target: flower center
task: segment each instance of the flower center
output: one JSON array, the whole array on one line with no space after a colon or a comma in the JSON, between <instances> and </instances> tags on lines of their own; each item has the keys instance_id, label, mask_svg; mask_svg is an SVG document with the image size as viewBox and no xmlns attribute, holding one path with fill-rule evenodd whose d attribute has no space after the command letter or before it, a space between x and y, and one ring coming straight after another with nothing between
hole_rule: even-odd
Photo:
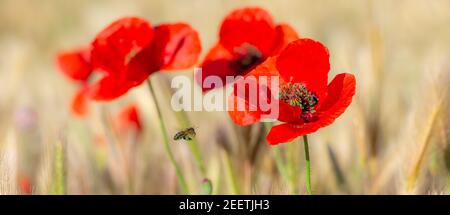
<instances>
[{"instance_id":1,"label":"flower center","mask_svg":"<svg viewBox=\"0 0 450 215\"><path fill-rule=\"evenodd\" d=\"M252 45L246 43L234 49L234 53L236 57L234 62L232 66L236 69L241 72L243 72L249 69L258 63L259 63L263 60L263 56L261 52L257 48Z\"/></svg>"},{"instance_id":2,"label":"flower center","mask_svg":"<svg viewBox=\"0 0 450 215\"><path fill-rule=\"evenodd\" d=\"M282 85L279 95L279 99L284 102L294 107L300 107L302 111L301 117L305 122L309 122L314 118L313 114L317 111L314 109L318 102L318 97L313 93L308 90L303 84L299 83L292 83L290 82L283 86Z\"/></svg>"}]
</instances>

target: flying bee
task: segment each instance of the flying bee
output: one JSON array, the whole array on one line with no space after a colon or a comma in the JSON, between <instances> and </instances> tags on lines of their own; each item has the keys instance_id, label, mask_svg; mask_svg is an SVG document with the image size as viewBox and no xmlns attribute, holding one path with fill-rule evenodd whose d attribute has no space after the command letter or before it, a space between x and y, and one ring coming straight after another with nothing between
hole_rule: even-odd
<instances>
[{"instance_id":1,"label":"flying bee","mask_svg":"<svg viewBox=\"0 0 450 215\"><path fill-rule=\"evenodd\" d=\"M191 141L196 135L195 129L193 127L189 127L191 128L188 128L178 132L175 134L173 139L176 140L180 140L182 139L187 141Z\"/></svg>"}]
</instances>

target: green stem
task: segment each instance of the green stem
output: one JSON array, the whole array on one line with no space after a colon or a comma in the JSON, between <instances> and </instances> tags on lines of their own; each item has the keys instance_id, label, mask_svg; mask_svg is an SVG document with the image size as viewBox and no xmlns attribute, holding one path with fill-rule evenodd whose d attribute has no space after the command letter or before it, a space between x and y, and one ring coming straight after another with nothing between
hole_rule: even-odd
<instances>
[{"instance_id":1,"label":"green stem","mask_svg":"<svg viewBox=\"0 0 450 215\"><path fill-rule=\"evenodd\" d=\"M170 161L174 167L177 175L180 186L184 193L188 194L189 192L188 186L187 184L183 173L175 158L170 145L170 141L162 115L160 108L158 105L157 98L153 87L150 79L151 78L147 79L147 83L154 102L154 105L157 111L159 124L163 137L164 147L166 152L169 157Z\"/></svg>"},{"instance_id":2,"label":"green stem","mask_svg":"<svg viewBox=\"0 0 450 215\"><path fill-rule=\"evenodd\" d=\"M204 178L206 175L206 169L202 156L198 143L197 139L194 137L189 144L190 149L194 157L195 161L196 164L203 176Z\"/></svg>"},{"instance_id":3,"label":"green stem","mask_svg":"<svg viewBox=\"0 0 450 215\"><path fill-rule=\"evenodd\" d=\"M200 171L203 177L206 177L206 169L204 161L202 157L202 154L197 140L194 136L191 141L188 144L191 151L195 160L196 165ZM175 112L178 120L182 127L186 128L190 126L190 122L188 117L185 111L178 111L180 112Z\"/></svg>"},{"instance_id":4,"label":"green stem","mask_svg":"<svg viewBox=\"0 0 450 215\"><path fill-rule=\"evenodd\" d=\"M306 167L306 183L307 193L311 195L312 194L311 187L311 174L310 163L309 150L307 134L303 136L304 146L305 153Z\"/></svg>"}]
</instances>

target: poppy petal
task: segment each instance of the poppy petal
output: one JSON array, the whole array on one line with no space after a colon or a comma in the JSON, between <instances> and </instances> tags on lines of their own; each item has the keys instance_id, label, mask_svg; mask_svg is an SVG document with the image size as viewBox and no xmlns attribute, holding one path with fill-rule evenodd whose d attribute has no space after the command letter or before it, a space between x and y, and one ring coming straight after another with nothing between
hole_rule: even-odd
<instances>
[{"instance_id":1,"label":"poppy petal","mask_svg":"<svg viewBox=\"0 0 450 215\"><path fill-rule=\"evenodd\" d=\"M94 100L99 101L109 101L119 97L125 94L130 89L135 85L129 83L123 80L117 78L113 76L106 76L101 79L89 87L89 97Z\"/></svg>"},{"instance_id":2,"label":"poppy petal","mask_svg":"<svg viewBox=\"0 0 450 215\"><path fill-rule=\"evenodd\" d=\"M290 80L295 83L301 83L305 85L308 90L316 94L320 100L324 98L326 92L328 73L330 69L329 58L329 54L327 48L319 42L309 39L299 39L289 44L281 53L278 58L277 67L282 77L287 80Z\"/></svg>"},{"instance_id":3,"label":"poppy petal","mask_svg":"<svg viewBox=\"0 0 450 215\"><path fill-rule=\"evenodd\" d=\"M88 92L87 87L81 87L76 93L73 98L71 102L71 110L73 114L79 117L83 117L87 116L89 112L88 103L88 98L87 94Z\"/></svg>"},{"instance_id":4,"label":"poppy petal","mask_svg":"<svg viewBox=\"0 0 450 215\"><path fill-rule=\"evenodd\" d=\"M236 81L234 85L234 89L233 93L229 96L228 111L230 117L235 123L243 126L255 123L261 120L263 113L269 113L273 110L269 109L265 109L265 111L262 111L260 105L264 103L262 103L261 99L265 99L265 104L271 104L271 99L275 98L272 91L270 91L272 86L263 85L264 83L260 82L260 76L267 76L267 84L271 83L271 76L280 77L275 67L276 57L271 57L244 76L244 78L255 78L256 82L257 92L256 98L258 98L257 104L253 104L249 101L249 97L248 88L246 89L246 93L242 96L237 94L237 85L246 79L240 79ZM244 106L245 110L238 110L237 106L241 101ZM265 94L261 94L261 90L266 90ZM250 111L250 106L257 107ZM269 87L269 90L266 88Z\"/></svg>"},{"instance_id":5,"label":"poppy petal","mask_svg":"<svg viewBox=\"0 0 450 215\"><path fill-rule=\"evenodd\" d=\"M246 79L240 79L235 82L234 87L234 91L236 95L236 85L240 82L244 81L249 78L253 78L256 80L256 84L259 86L263 83L259 82L262 81L261 77L267 77L267 83L271 83L271 78L274 77L278 79L279 81L279 85L280 85L286 82L280 78L278 71L276 68L276 57L270 57L267 59L261 64L257 65L254 69L250 70L245 76L242 76ZM274 86L269 86L272 87Z\"/></svg>"},{"instance_id":6,"label":"poppy petal","mask_svg":"<svg viewBox=\"0 0 450 215\"><path fill-rule=\"evenodd\" d=\"M154 32L151 26L146 20L136 17L126 17L115 21L98 34L92 44L93 49L91 54L92 58L92 62L94 69L100 69L111 75L118 75L123 71L125 66L135 53L139 52L142 48L147 46L152 41Z\"/></svg>"},{"instance_id":7,"label":"poppy petal","mask_svg":"<svg viewBox=\"0 0 450 215\"><path fill-rule=\"evenodd\" d=\"M148 76L157 71L162 70L177 70L189 68L196 63L201 50L200 42L197 32L188 25L183 23L178 23L176 24L167 24L161 25L155 28L155 34L151 45L145 48L134 57L127 66L125 74L125 78L128 82L132 82L134 85L138 85L144 81Z\"/></svg>"},{"instance_id":8,"label":"poppy petal","mask_svg":"<svg viewBox=\"0 0 450 215\"><path fill-rule=\"evenodd\" d=\"M210 76L216 76L220 78L224 84L226 80L226 76L236 76L237 72L231 67L231 63L233 59L233 55L223 46L220 44L216 44L207 54L204 60L201 65L201 73L197 73L195 78L197 83L200 87L205 79ZM201 87L204 92L212 89L201 86Z\"/></svg>"},{"instance_id":9,"label":"poppy petal","mask_svg":"<svg viewBox=\"0 0 450 215\"><path fill-rule=\"evenodd\" d=\"M73 80L77 81L81 81L86 82L89 77L92 71L90 61L90 48L82 48L77 50L61 52L57 56L57 63L59 67L60 71L62 71L64 75Z\"/></svg>"},{"instance_id":10,"label":"poppy petal","mask_svg":"<svg viewBox=\"0 0 450 215\"><path fill-rule=\"evenodd\" d=\"M20 176L19 179L19 185L21 193L29 195L30 194L32 194L33 190L32 180L27 176Z\"/></svg>"},{"instance_id":11,"label":"poppy petal","mask_svg":"<svg viewBox=\"0 0 450 215\"><path fill-rule=\"evenodd\" d=\"M250 105L248 101L233 94L229 96L229 102L228 113L231 119L237 124L243 126L249 125L260 121L261 119L261 112L257 110L255 111L250 111ZM244 103L244 110L238 110L237 105L241 101L243 105Z\"/></svg>"},{"instance_id":12,"label":"poppy petal","mask_svg":"<svg viewBox=\"0 0 450 215\"><path fill-rule=\"evenodd\" d=\"M293 106L283 101L279 101L279 115L278 120L284 122L291 122L293 123L301 121L302 110L301 108L297 106Z\"/></svg>"},{"instance_id":13,"label":"poppy petal","mask_svg":"<svg viewBox=\"0 0 450 215\"><path fill-rule=\"evenodd\" d=\"M175 24L166 24L160 25L155 28L155 36L152 45L153 51L155 52L154 56L159 62L159 70L180 70L189 68L196 64L201 50L201 46L198 33L190 25L183 23L177 23Z\"/></svg>"},{"instance_id":14,"label":"poppy petal","mask_svg":"<svg viewBox=\"0 0 450 215\"><path fill-rule=\"evenodd\" d=\"M338 117L343 113L350 104L355 93L356 89L356 80L353 74L346 73L342 73L337 75L328 86L328 93L326 98L319 108L321 115L321 120L326 120L329 125Z\"/></svg>"},{"instance_id":15,"label":"poppy petal","mask_svg":"<svg viewBox=\"0 0 450 215\"><path fill-rule=\"evenodd\" d=\"M220 33L220 43L231 52L236 48L246 43L255 46L265 57L270 56L270 53L274 45L275 40L277 36L275 29L275 25L271 16L268 12L261 8L255 7L248 7L235 10L227 15L221 26Z\"/></svg>"},{"instance_id":16,"label":"poppy petal","mask_svg":"<svg viewBox=\"0 0 450 215\"><path fill-rule=\"evenodd\" d=\"M245 77L253 76L254 77L258 79L259 77L264 76L275 76L279 77L280 75L276 67L277 58L275 57L269 57L262 63L257 66L246 74ZM280 82L285 82L282 80L280 80Z\"/></svg>"},{"instance_id":17,"label":"poppy petal","mask_svg":"<svg viewBox=\"0 0 450 215\"><path fill-rule=\"evenodd\" d=\"M254 69L249 72L248 74L244 76L245 78L252 77L252 76L256 78L258 87L258 92L257 97L260 99L265 99L265 104L269 104L272 102L268 99L274 99L274 103L278 104L279 111L278 109L278 120L287 122L292 121L295 119L298 119L302 109L296 108L291 108L291 106L288 106L277 100L275 100L278 96L272 95L278 93L273 90L274 86L269 86L270 91L270 95L264 96L260 96L260 90L265 89L260 80L261 77L268 77L267 83L271 83L271 78L274 77L278 78L278 87L286 83L286 81L280 77L280 75L276 67L277 57L269 57L266 61L259 65ZM272 110L268 110L264 112L268 112ZM261 101L258 102L261 104Z\"/></svg>"},{"instance_id":18,"label":"poppy petal","mask_svg":"<svg viewBox=\"0 0 450 215\"><path fill-rule=\"evenodd\" d=\"M276 41L272 54L275 55L279 54L290 42L297 40L299 36L295 30L288 24L281 24L276 26L276 30L277 36Z\"/></svg>"},{"instance_id":19,"label":"poppy petal","mask_svg":"<svg viewBox=\"0 0 450 215\"><path fill-rule=\"evenodd\" d=\"M127 82L136 86L140 84L148 78L148 76L155 72L159 71L159 65L155 64L153 54L151 49L147 48L140 52L132 59L131 60L127 66L124 74L124 78Z\"/></svg>"},{"instance_id":20,"label":"poppy petal","mask_svg":"<svg viewBox=\"0 0 450 215\"><path fill-rule=\"evenodd\" d=\"M286 143L291 141L300 136L302 136L317 131L320 127L317 125L319 124L311 123L304 125L298 125L286 123L278 125L272 127L268 134L266 140L267 138L268 143L272 145L276 145L282 143Z\"/></svg>"}]
</instances>

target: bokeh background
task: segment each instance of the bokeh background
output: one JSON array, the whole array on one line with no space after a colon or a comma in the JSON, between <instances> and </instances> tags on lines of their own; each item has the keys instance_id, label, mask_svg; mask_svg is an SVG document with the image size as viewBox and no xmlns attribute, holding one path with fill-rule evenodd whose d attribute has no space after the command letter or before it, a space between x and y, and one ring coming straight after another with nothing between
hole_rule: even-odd
<instances>
[{"instance_id":1,"label":"bokeh background","mask_svg":"<svg viewBox=\"0 0 450 215\"><path fill-rule=\"evenodd\" d=\"M219 25L226 14L233 9L244 6L260 6L270 11L276 21L290 23L303 37L314 38L329 47L331 58L330 80L336 73L349 72L357 76L357 93L350 108L332 125L309 136L311 156L313 192L317 194L449 194L449 172L450 165L449 131L450 37L450 0L366 0L163 0L76 0L0 0L0 194L170 194L181 193L175 172L164 151L156 113L146 84L135 89L115 102L91 104L92 111L87 118L74 117L68 108L76 87L59 72L55 64L55 54L61 50L86 44L103 28L115 19L129 15L141 16L153 23L186 21L199 31L204 53L217 39ZM191 126L196 126L197 139L206 167L206 175L197 169L188 143L172 141L171 147L186 176L191 193L205 193L204 177L211 181L214 194L305 194L303 145L297 141L274 148L264 142L265 129L262 124L244 128L235 127L225 112L196 112L188 114ZM144 128L141 138L114 133L110 122L121 107L131 103L137 104ZM170 110L168 98L171 93L168 88L171 74L159 73L153 76L170 136L184 128ZM191 75L192 71L180 71L177 75Z\"/></svg>"}]
</instances>

